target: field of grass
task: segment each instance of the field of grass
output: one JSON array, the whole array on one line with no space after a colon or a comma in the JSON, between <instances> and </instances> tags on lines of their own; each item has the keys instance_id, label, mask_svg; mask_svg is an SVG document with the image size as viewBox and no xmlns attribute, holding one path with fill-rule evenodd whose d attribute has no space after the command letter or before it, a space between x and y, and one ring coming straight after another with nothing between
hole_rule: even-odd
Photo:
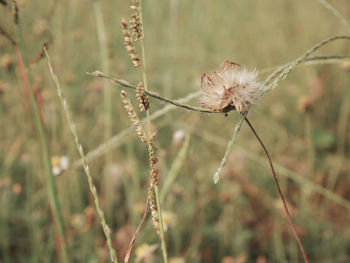
<instances>
[{"instance_id":1,"label":"field of grass","mask_svg":"<svg viewBox=\"0 0 350 263\"><path fill-rule=\"evenodd\" d=\"M90 1L66 0L38 1L18 0L15 6L11 0L0 0L0 263L25 262L84 262L93 263L112 262L109 248L114 247L119 262L123 262L126 251L145 210L150 173L148 144L141 143L131 124L120 95L121 87L85 73L99 70L110 76L136 85L145 79L143 68L134 68L124 45L120 19L130 17L132 1ZM213 177L219 166L241 116L233 110L226 115L194 112L150 98L150 111L140 113L134 90L124 88L139 118L144 120L145 137L154 132L160 184L154 188L163 213L163 223L157 226L163 228L167 254L164 260L165 247L153 226L150 211L136 239L130 262L274 263L305 262L289 225L264 152L246 123L242 127L217 184L213 184ZM312 56L338 56L342 58L314 60L300 64L272 90L266 93L249 111L249 119L269 151L291 214L310 261L320 263L350 263L350 59L350 37L327 43ZM350 36L350 5L348 0L275 1L233 0L142 0L146 72L149 90L173 100L187 97L186 105L200 106L197 94L203 72L211 72L223 62L229 60L259 71L262 82L279 66L293 61L322 40L335 36ZM54 73L58 78L65 101L62 105L42 47L45 42ZM138 54L143 65L141 44L136 42ZM68 124L66 109L70 111L74 125ZM83 164L81 153L86 155L88 167ZM148 126L147 116L153 119ZM71 128L75 129L77 137L72 134Z\"/></svg>"}]
</instances>

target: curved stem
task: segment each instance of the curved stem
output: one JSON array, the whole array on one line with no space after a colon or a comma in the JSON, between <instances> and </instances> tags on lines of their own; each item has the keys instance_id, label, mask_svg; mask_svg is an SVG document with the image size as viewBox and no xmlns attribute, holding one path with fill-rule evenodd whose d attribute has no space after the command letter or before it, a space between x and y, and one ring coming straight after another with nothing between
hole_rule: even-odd
<instances>
[{"instance_id":1,"label":"curved stem","mask_svg":"<svg viewBox=\"0 0 350 263\"><path fill-rule=\"evenodd\" d=\"M286 213L288 221L292 229L292 231L300 248L305 262L309 263L308 257L307 256L303 245L299 236L297 232L294 224L291 217L286 201L279 184L278 178L274 169L271 159L267 150L264 144L253 127L252 125L246 117L245 120L257 139L262 147L268 159L275 183L276 186L280 197L283 203L284 209Z\"/></svg>"},{"instance_id":2,"label":"curved stem","mask_svg":"<svg viewBox=\"0 0 350 263\"><path fill-rule=\"evenodd\" d=\"M350 57L350 56L333 55L325 56L308 56L312 53L309 51L304 54L307 54L307 57L303 56L303 60L302 58L297 64L296 60L281 66L277 67L277 69L267 77L262 86L263 88L268 83L274 79L278 78L277 82L287 75L294 67L302 63L310 61L324 60L335 59L346 59ZM200 107L196 107L181 103L181 102L167 98L156 93L149 91L145 88L144 92L151 97L185 109L205 113L223 113L223 111L218 111L206 109ZM88 73L87 74L97 77L105 78L111 81L115 85L120 85L124 87L136 90L137 87L124 80L114 78L107 76L103 73L99 71ZM274 85L273 83L267 88L259 91L260 96L269 90ZM228 108L224 113L229 112L235 108ZM326 40L328 41L323 41L321 46L330 41L331 40ZM336 38L330 38L333 40L341 38L340 36ZM320 47L320 44L318 44L316 49ZM311 50L315 51L315 47ZM280 77L283 73L283 77L279 78ZM286 72L288 68L290 71ZM344 38L348 37L341 37ZM277 85L277 83L274 84Z\"/></svg>"}]
</instances>

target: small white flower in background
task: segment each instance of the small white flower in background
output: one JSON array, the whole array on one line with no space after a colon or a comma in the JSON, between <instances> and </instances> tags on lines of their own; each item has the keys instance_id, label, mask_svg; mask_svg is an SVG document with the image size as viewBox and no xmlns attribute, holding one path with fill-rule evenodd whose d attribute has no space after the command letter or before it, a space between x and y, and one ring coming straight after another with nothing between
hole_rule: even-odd
<instances>
[{"instance_id":1,"label":"small white flower in background","mask_svg":"<svg viewBox=\"0 0 350 263\"><path fill-rule=\"evenodd\" d=\"M62 156L60 159L60 163L62 170L67 170L69 167L69 158L66 156Z\"/></svg>"},{"instance_id":2,"label":"small white flower in background","mask_svg":"<svg viewBox=\"0 0 350 263\"><path fill-rule=\"evenodd\" d=\"M254 70L250 71L233 62L226 61L211 75L204 73L201 79L201 103L203 107L213 110L224 111L232 109L234 107L238 112L242 114L248 111L251 105L255 103L259 97L258 92L261 85L258 80L258 73Z\"/></svg>"},{"instance_id":3,"label":"small white flower in background","mask_svg":"<svg viewBox=\"0 0 350 263\"><path fill-rule=\"evenodd\" d=\"M172 227L176 225L177 219L177 215L175 213L168 211L162 211L162 216L164 229L165 233L167 231L169 227Z\"/></svg>"},{"instance_id":4,"label":"small white flower in background","mask_svg":"<svg viewBox=\"0 0 350 263\"><path fill-rule=\"evenodd\" d=\"M61 174L61 173L69 168L69 158L66 156L53 156L51 157L52 173L56 176Z\"/></svg>"},{"instance_id":5,"label":"small white flower in background","mask_svg":"<svg viewBox=\"0 0 350 263\"><path fill-rule=\"evenodd\" d=\"M57 176L60 175L60 174L62 171L60 167L56 166L54 166L53 168L52 166L52 171L53 175Z\"/></svg>"},{"instance_id":6,"label":"small white flower in background","mask_svg":"<svg viewBox=\"0 0 350 263\"><path fill-rule=\"evenodd\" d=\"M135 249L136 258L136 262L154 262L152 261L154 258L154 253L158 246L157 244L150 245L146 243L145 243L143 244L142 244Z\"/></svg>"},{"instance_id":7,"label":"small white flower in background","mask_svg":"<svg viewBox=\"0 0 350 263\"><path fill-rule=\"evenodd\" d=\"M178 130L176 130L173 134L172 141L175 146L180 147L184 141L186 136L186 134L184 130L180 129Z\"/></svg>"}]
</instances>

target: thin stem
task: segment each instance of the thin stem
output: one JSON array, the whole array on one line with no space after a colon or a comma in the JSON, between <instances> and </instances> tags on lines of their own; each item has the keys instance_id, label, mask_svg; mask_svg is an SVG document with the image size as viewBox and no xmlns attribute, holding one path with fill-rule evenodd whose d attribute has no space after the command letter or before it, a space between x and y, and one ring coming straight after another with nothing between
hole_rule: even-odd
<instances>
[{"instance_id":1,"label":"thin stem","mask_svg":"<svg viewBox=\"0 0 350 263\"><path fill-rule=\"evenodd\" d=\"M78 135L66 100L63 95L63 92L57 77L53 71L49 55L45 48L45 53L47 58L49 70L52 78L56 85L58 95L64 111L66 118L68 124L74 139L75 144L81 157L83 163L83 167L85 171L88 181L90 191L93 196L96 209L101 222L102 229L107 240L107 244L110 254L111 261L117 263L117 258L116 251L113 249L111 235L111 231L108 225L107 225L103 210L101 208L98 195L97 190L93 182L93 178L90 171L85 155L82 145L80 143Z\"/></svg>"},{"instance_id":2,"label":"thin stem","mask_svg":"<svg viewBox=\"0 0 350 263\"><path fill-rule=\"evenodd\" d=\"M268 91L276 87L280 81L284 79L295 67L304 62L310 57L310 55L325 45L336 40L350 40L350 36L335 36L326 39L322 41L315 45L304 53L303 55L291 62L287 64L281 68L279 68L267 77L259 91L259 96L263 95Z\"/></svg>"},{"instance_id":3,"label":"thin stem","mask_svg":"<svg viewBox=\"0 0 350 263\"><path fill-rule=\"evenodd\" d=\"M305 262L309 263L308 257L307 256L303 245L299 236L297 232L294 224L291 217L286 201L279 184L278 178L274 169L271 159L267 150L264 144L260 138L250 122L246 117L245 120L257 139L262 147L268 159L275 183L276 186L280 197L283 203L284 209L286 213L288 221L292 229L292 231L295 237L300 248Z\"/></svg>"},{"instance_id":4,"label":"thin stem","mask_svg":"<svg viewBox=\"0 0 350 263\"><path fill-rule=\"evenodd\" d=\"M218 111L206 109L198 107L191 106L180 102L179 101L170 99L153 92L146 90L143 91L151 97L171 104L185 109L205 113L223 113L222 111ZM260 90L260 96L266 92L271 88L265 89L267 83L276 78L280 75L290 66L296 62L291 62L284 65L275 67L273 68L277 68L273 73L268 76L264 82L263 86L265 88ZM120 85L124 87L136 90L137 87L124 80L114 78L104 75L104 73L97 71L91 73L87 72L87 74L97 77L105 78L111 81L115 85ZM326 60L339 59L346 59L350 57L350 56L331 55L329 56L312 56L304 58L300 63L304 63L310 61ZM296 66L294 64L293 68ZM229 109L229 111L233 109Z\"/></svg>"},{"instance_id":5,"label":"thin stem","mask_svg":"<svg viewBox=\"0 0 350 263\"><path fill-rule=\"evenodd\" d=\"M161 206L158 187L156 184L154 187L156 199L157 209L159 221L160 229L161 244L163 256L164 263L166 263L168 262L167 255L167 251L166 244L164 236L164 228L163 223Z\"/></svg>"},{"instance_id":6,"label":"thin stem","mask_svg":"<svg viewBox=\"0 0 350 263\"><path fill-rule=\"evenodd\" d=\"M129 261L132 250L133 247L136 240L136 238L141 228L142 227L147 216L149 205L149 193L147 193L147 197L145 210L142 218L132 238L130 242L127 250L125 254L124 263L128 263Z\"/></svg>"},{"instance_id":7,"label":"thin stem","mask_svg":"<svg viewBox=\"0 0 350 263\"><path fill-rule=\"evenodd\" d=\"M230 153L237 138L238 133L240 130L243 124L243 122L247 113L245 113L241 118L237 125L236 125L232 138L228 144L223 158L219 167L214 175L214 176L213 180L215 184L217 184L219 180L220 174L222 170L222 168L226 165L227 159Z\"/></svg>"},{"instance_id":8,"label":"thin stem","mask_svg":"<svg viewBox=\"0 0 350 263\"><path fill-rule=\"evenodd\" d=\"M143 35L140 41L141 46L142 60L142 65L143 65L142 69L143 84L144 88L144 92L151 96L149 91L148 90L147 78L146 63L145 53L144 40L145 33L144 28L143 16L142 7L142 0L140 0L139 3L139 16L140 20L141 28ZM160 235L162 251L164 262L166 263L168 262L167 257L167 251L164 234L164 229L162 217L162 211L161 204L159 198L158 186L154 183L154 189L156 198L156 202L158 214L160 230ZM147 124L147 129L149 148L151 151L151 144L150 146L151 136L151 124L150 111L149 108L146 112Z\"/></svg>"},{"instance_id":9,"label":"thin stem","mask_svg":"<svg viewBox=\"0 0 350 263\"><path fill-rule=\"evenodd\" d=\"M63 222L60 205L55 184L54 176L52 171L51 156L48 141L40 115L39 107L37 101L35 97L33 88L31 84L32 82L31 75L27 72L28 64L25 55L25 50L21 26L18 20L16 24L15 22L15 27L17 39L18 46L16 52L20 72L25 88L29 91L32 110L35 120L35 125L38 132L40 141L43 160L45 169L46 177L46 181L50 207L52 211L54 220L56 224L59 238L59 248L61 259L61 261L65 263L69 262L69 258L67 250L64 231Z\"/></svg>"},{"instance_id":10,"label":"thin stem","mask_svg":"<svg viewBox=\"0 0 350 263\"><path fill-rule=\"evenodd\" d=\"M164 97L156 93L149 91L145 89L144 93L156 99L169 103L178 107L181 107L189 110L206 113L224 113L221 111L216 111L205 109L199 107L195 107L181 103L181 102ZM113 84L118 85L120 85L124 87L136 90L136 86L129 83L127 81L114 78L105 75L101 72L97 72L88 73L87 71L87 74L97 77L105 78L106 79L110 80Z\"/></svg>"}]
</instances>

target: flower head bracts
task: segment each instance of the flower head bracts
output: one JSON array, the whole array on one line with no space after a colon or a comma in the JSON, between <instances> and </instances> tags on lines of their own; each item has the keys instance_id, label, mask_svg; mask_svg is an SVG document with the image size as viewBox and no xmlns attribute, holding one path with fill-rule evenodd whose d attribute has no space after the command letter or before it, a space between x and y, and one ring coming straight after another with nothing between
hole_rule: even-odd
<instances>
[{"instance_id":1,"label":"flower head bracts","mask_svg":"<svg viewBox=\"0 0 350 263\"><path fill-rule=\"evenodd\" d=\"M242 68L234 62L226 61L211 75L204 73L201 79L201 89L202 93L201 98L201 103L203 107L224 112L234 108L240 113L242 114L248 111L251 105L257 101L258 97L258 91L261 85L258 80L258 75L255 70L251 71L245 68Z\"/></svg>"}]
</instances>

